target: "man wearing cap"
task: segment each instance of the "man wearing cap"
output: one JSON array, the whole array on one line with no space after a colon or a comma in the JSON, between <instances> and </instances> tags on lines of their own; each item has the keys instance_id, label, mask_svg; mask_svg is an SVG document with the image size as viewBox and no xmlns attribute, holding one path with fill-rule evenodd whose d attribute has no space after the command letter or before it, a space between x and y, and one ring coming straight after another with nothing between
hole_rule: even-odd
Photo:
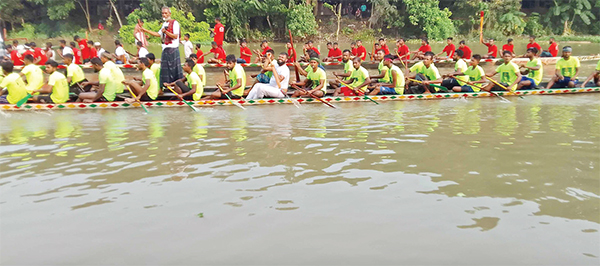
<instances>
[{"instance_id":1,"label":"man wearing cap","mask_svg":"<svg viewBox=\"0 0 600 266\"><path fill-rule=\"evenodd\" d=\"M97 57L100 58L101 58L102 54L106 51L101 47L101 43L100 42L96 42L95 41L94 46L97 52Z\"/></svg>"},{"instance_id":2,"label":"man wearing cap","mask_svg":"<svg viewBox=\"0 0 600 266\"><path fill-rule=\"evenodd\" d=\"M572 48L569 46L565 46L563 49L562 58L557 61L555 75L547 85L547 89L551 88L556 84L558 88L574 88L578 82L577 77L579 73L580 67L580 63L578 58L571 56L572 52Z\"/></svg>"},{"instance_id":3,"label":"man wearing cap","mask_svg":"<svg viewBox=\"0 0 600 266\"><path fill-rule=\"evenodd\" d=\"M180 24L175 20L171 18L171 13L170 8L164 6L161 11L164 22L160 31L158 32L154 32L142 27L143 31L153 36L161 38L162 42L161 68L160 75L160 80L159 84L171 83L183 78L183 72L181 67L179 49L178 49L180 41Z\"/></svg>"}]
</instances>

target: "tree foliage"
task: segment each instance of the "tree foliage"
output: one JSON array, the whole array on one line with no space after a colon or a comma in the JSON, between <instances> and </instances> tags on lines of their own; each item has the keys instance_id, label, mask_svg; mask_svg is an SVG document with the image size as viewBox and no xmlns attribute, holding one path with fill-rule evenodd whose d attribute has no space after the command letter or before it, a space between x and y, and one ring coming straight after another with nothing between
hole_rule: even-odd
<instances>
[{"instance_id":1,"label":"tree foliage","mask_svg":"<svg viewBox=\"0 0 600 266\"><path fill-rule=\"evenodd\" d=\"M596 16L593 12L593 6L600 7L600 0L596 0L595 3L590 0L554 0L553 5L550 9L545 19L548 24L554 26L554 28L562 28L562 35L570 35L573 28L584 27L593 23L591 22L596 20ZM562 27L558 26L562 25Z\"/></svg>"},{"instance_id":2,"label":"tree foliage","mask_svg":"<svg viewBox=\"0 0 600 266\"><path fill-rule=\"evenodd\" d=\"M454 25L449 17L453 14L448 8L440 9L438 0L403 0L407 7L407 12L409 16L409 22L413 25L418 27L428 38L436 40L441 40L450 36L454 36L456 32Z\"/></svg>"},{"instance_id":3,"label":"tree foliage","mask_svg":"<svg viewBox=\"0 0 600 266\"><path fill-rule=\"evenodd\" d=\"M297 5L292 5L288 13L286 23L288 28L292 33L295 36L302 38L308 38L306 37L317 35L318 33L317 29L318 27L317 23L312 11L312 7L308 5L304 4L299 4Z\"/></svg>"}]
</instances>

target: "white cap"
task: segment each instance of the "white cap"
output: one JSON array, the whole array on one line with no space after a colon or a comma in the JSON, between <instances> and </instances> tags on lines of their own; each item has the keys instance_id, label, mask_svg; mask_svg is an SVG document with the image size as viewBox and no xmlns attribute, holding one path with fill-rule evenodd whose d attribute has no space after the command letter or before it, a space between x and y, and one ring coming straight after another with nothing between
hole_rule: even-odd
<instances>
[{"instance_id":1,"label":"white cap","mask_svg":"<svg viewBox=\"0 0 600 266\"><path fill-rule=\"evenodd\" d=\"M94 46L101 46L101 43L100 42L96 42L95 41Z\"/></svg>"},{"instance_id":2,"label":"white cap","mask_svg":"<svg viewBox=\"0 0 600 266\"><path fill-rule=\"evenodd\" d=\"M26 50L24 46L23 45L19 45L16 47L16 51L17 50L19 54L23 54Z\"/></svg>"}]
</instances>

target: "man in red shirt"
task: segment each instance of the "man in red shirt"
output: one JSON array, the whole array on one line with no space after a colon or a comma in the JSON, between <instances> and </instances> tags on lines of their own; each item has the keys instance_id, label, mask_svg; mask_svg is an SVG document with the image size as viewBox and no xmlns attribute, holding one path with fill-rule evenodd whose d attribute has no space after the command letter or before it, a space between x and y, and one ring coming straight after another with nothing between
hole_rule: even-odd
<instances>
[{"instance_id":1,"label":"man in red shirt","mask_svg":"<svg viewBox=\"0 0 600 266\"><path fill-rule=\"evenodd\" d=\"M362 41L361 40L357 40L356 42L357 48L357 56L360 57L363 62L366 58L367 54L366 48L362 45Z\"/></svg>"},{"instance_id":2,"label":"man in red shirt","mask_svg":"<svg viewBox=\"0 0 600 266\"><path fill-rule=\"evenodd\" d=\"M251 59L252 53L250 49L247 45L247 41L244 39L243 39L240 44L240 59L245 61L244 62L240 62L242 61L238 60L238 63L251 63Z\"/></svg>"},{"instance_id":3,"label":"man in red shirt","mask_svg":"<svg viewBox=\"0 0 600 266\"><path fill-rule=\"evenodd\" d=\"M287 62L290 63L292 63L296 61L296 54L292 46L292 44L289 40L286 44L287 50L288 48L287 54L288 52L288 58Z\"/></svg>"},{"instance_id":4,"label":"man in red shirt","mask_svg":"<svg viewBox=\"0 0 600 266\"><path fill-rule=\"evenodd\" d=\"M215 63L219 64L224 63L226 58L226 54L222 47L219 47L216 42L213 41L211 44L212 48L205 56L212 53L213 55L214 53L214 58L212 58L208 59L208 63Z\"/></svg>"},{"instance_id":5,"label":"man in red shirt","mask_svg":"<svg viewBox=\"0 0 600 266\"><path fill-rule=\"evenodd\" d=\"M20 53L18 49L13 49L13 47L9 46L6 47L6 48L9 53L14 66L20 66L24 65L23 57L21 53ZM22 46L19 45L18 48L22 48L20 49L23 50Z\"/></svg>"},{"instance_id":6,"label":"man in red shirt","mask_svg":"<svg viewBox=\"0 0 600 266\"><path fill-rule=\"evenodd\" d=\"M33 52L34 60L34 64L41 65L45 65L47 58L46 54L41 48L37 47L36 43L31 41L30 46L34 51Z\"/></svg>"},{"instance_id":7,"label":"man in red shirt","mask_svg":"<svg viewBox=\"0 0 600 266\"><path fill-rule=\"evenodd\" d=\"M205 56L202 50L201 49L201 44L199 43L197 43L195 47L196 47L197 64L198 63L204 63L204 56Z\"/></svg>"},{"instance_id":8,"label":"man in red shirt","mask_svg":"<svg viewBox=\"0 0 600 266\"><path fill-rule=\"evenodd\" d=\"M25 43L25 49L23 53L22 54L23 59L26 55L30 55L34 56L34 52L33 49L30 48L30 44L29 43Z\"/></svg>"},{"instance_id":9,"label":"man in red shirt","mask_svg":"<svg viewBox=\"0 0 600 266\"><path fill-rule=\"evenodd\" d=\"M550 45L547 51L543 51L541 55L541 57L557 57L558 53L558 44L552 36L549 41Z\"/></svg>"},{"instance_id":10,"label":"man in red shirt","mask_svg":"<svg viewBox=\"0 0 600 266\"><path fill-rule=\"evenodd\" d=\"M356 44L356 42L351 42L351 52L352 58L357 56L358 54Z\"/></svg>"},{"instance_id":11,"label":"man in red shirt","mask_svg":"<svg viewBox=\"0 0 600 266\"><path fill-rule=\"evenodd\" d=\"M81 52L78 48L77 50L77 46L75 42L70 42L70 47L72 48L74 57L75 58L74 61L75 64L82 64L81 57Z\"/></svg>"},{"instance_id":12,"label":"man in red shirt","mask_svg":"<svg viewBox=\"0 0 600 266\"><path fill-rule=\"evenodd\" d=\"M384 38L380 38L379 40L380 50L383 50L385 55L386 55L390 54L389 47L388 47Z\"/></svg>"},{"instance_id":13,"label":"man in red shirt","mask_svg":"<svg viewBox=\"0 0 600 266\"><path fill-rule=\"evenodd\" d=\"M328 44L327 42L327 47L329 50L327 58L326 58L322 61L329 62L341 62L342 57L342 53L341 49L338 48L338 43L336 42L332 44L330 41Z\"/></svg>"},{"instance_id":14,"label":"man in red shirt","mask_svg":"<svg viewBox=\"0 0 600 266\"><path fill-rule=\"evenodd\" d=\"M510 38L507 40L507 44L503 45L502 50L504 51L508 51L512 53L514 58L515 54L514 53L514 47L513 40L514 39Z\"/></svg>"},{"instance_id":15,"label":"man in red shirt","mask_svg":"<svg viewBox=\"0 0 600 266\"><path fill-rule=\"evenodd\" d=\"M217 43L218 46L222 48L224 37L224 26L225 25L221 24L221 20L220 17L216 17L215 19L215 23L216 23L213 31L214 33L214 39L213 41Z\"/></svg>"},{"instance_id":16,"label":"man in red shirt","mask_svg":"<svg viewBox=\"0 0 600 266\"><path fill-rule=\"evenodd\" d=\"M313 43L310 39L306 44L307 46L307 50L311 50L315 51L319 56L320 54L319 50L315 47L314 48Z\"/></svg>"},{"instance_id":17,"label":"man in red shirt","mask_svg":"<svg viewBox=\"0 0 600 266\"><path fill-rule=\"evenodd\" d=\"M415 59L423 59L426 52L428 52L432 51L431 46L430 46L428 41L426 38L422 38L421 45L418 50L413 52L411 52L415 54L416 55L412 58Z\"/></svg>"},{"instance_id":18,"label":"man in red shirt","mask_svg":"<svg viewBox=\"0 0 600 266\"><path fill-rule=\"evenodd\" d=\"M255 50L254 51L254 52L257 56L255 63L259 63L262 62L262 58L264 57L268 50L272 50L273 49L269 47L268 42L267 40L263 40L261 43L260 47L262 50L263 51Z\"/></svg>"},{"instance_id":19,"label":"man in red shirt","mask_svg":"<svg viewBox=\"0 0 600 266\"><path fill-rule=\"evenodd\" d=\"M436 57L438 57L442 54L445 53L447 54L447 58L449 59L454 57L454 53L456 49L454 44L453 43L453 39L452 37L448 37L447 40L447 44L444 48L443 51L437 54Z\"/></svg>"},{"instance_id":20,"label":"man in red shirt","mask_svg":"<svg viewBox=\"0 0 600 266\"><path fill-rule=\"evenodd\" d=\"M492 59L497 57L498 49L496 45L494 43L494 39L490 38L487 42L483 40L483 36L480 36L480 42L488 47L488 51L486 55L482 57L485 58Z\"/></svg>"},{"instance_id":21,"label":"man in red shirt","mask_svg":"<svg viewBox=\"0 0 600 266\"><path fill-rule=\"evenodd\" d=\"M531 48L535 48L538 49L538 54L535 55L538 56L540 52L541 54L542 49L540 45L536 42L535 41L535 36L530 36L529 41L529 43L527 45L527 49ZM523 57L525 57L524 55Z\"/></svg>"},{"instance_id":22,"label":"man in red shirt","mask_svg":"<svg viewBox=\"0 0 600 266\"><path fill-rule=\"evenodd\" d=\"M88 43L89 51L89 55L90 61L93 58L98 57L97 53L97 49L94 46L94 45L93 41L89 40L88 39L87 45Z\"/></svg>"},{"instance_id":23,"label":"man in red shirt","mask_svg":"<svg viewBox=\"0 0 600 266\"><path fill-rule=\"evenodd\" d=\"M466 60L471 58L472 52L472 50L467 46L465 41L463 40L461 40L459 44L459 49L457 50L462 50L463 52L463 56L462 58Z\"/></svg>"},{"instance_id":24,"label":"man in red shirt","mask_svg":"<svg viewBox=\"0 0 600 266\"><path fill-rule=\"evenodd\" d=\"M397 50L397 59L402 60L406 60L410 59L410 50L408 46L408 45L405 44L405 40L402 38L401 38L396 42Z\"/></svg>"},{"instance_id":25,"label":"man in red shirt","mask_svg":"<svg viewBox=\"0 0 600 266\"><path fill-rule=\"evenodd\" d=\"M83 63L86 63L90 61L91 60L89 48L87 41L87 37L86 35L86 39L83 39L76 35L74 37L74 41L78 43L78 47L81 53L81 59ZM86 34L87 35L87 31Z\"/></svg>"}]
</instances>

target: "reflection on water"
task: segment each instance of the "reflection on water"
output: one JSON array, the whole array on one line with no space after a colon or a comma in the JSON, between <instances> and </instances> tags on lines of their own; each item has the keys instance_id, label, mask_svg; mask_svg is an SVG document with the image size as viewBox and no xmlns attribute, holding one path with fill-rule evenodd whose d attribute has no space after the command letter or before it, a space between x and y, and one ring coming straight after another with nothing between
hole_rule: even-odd
<instances>
[{"instance_id":1,"label":"reflection on water","mask_svg":"<svg viewBox=\"0 0 600 266\"><path fill-rule=\"evenodd\" d=\"M117 110L34 112L16 112L0 121L0 159L1 263L27 262L31 264L91 261L116 262L94 254L111 242L121 247L101 253L127 258L132 264L146 261L129 251L138 251L140 255L162 253L163 245L145 245L141 243L179 240L166 250L193 259L189 246L201 247L206 263L280 264L288 258L298 259L298 264L328 262L332 255L318 253L306 238L325 244L321 249L335 253L351 251L352 262L442 262L448 249L463 254L453 242L461 238L461 246L475 252L464 253L461 261L486 263L489 258L506 263L517 261L598 263L600 210L600 141L600 95L516 97L509 103L486 99L343 104L336 110L319 105L287 106L255 106L244 111L236 108L205 108L196 113L186 109L151 109L149 116L138 110ZM498 244L509 234L523 250L510 259L497 255ZM390 248L399 246L418 255L422 260L395 255ZM276 242L288 247L311 250L313 258L298 257ZM251 255L266 248L278 254L269 259ZM154 263L174 263L173 256L159 255ZM421 244L419 238L442 244L444 249ZM60 257L66 247L77 251L75 257ZM231 259L218 250L224 247L240 256ZM37 257L25 256L32 249L41 251ZM367 243L378 243L376 254ZM36 236L36 244L24 240ZM556 249L553 253L538 252Z\"/></svg>"}]
</instances>

